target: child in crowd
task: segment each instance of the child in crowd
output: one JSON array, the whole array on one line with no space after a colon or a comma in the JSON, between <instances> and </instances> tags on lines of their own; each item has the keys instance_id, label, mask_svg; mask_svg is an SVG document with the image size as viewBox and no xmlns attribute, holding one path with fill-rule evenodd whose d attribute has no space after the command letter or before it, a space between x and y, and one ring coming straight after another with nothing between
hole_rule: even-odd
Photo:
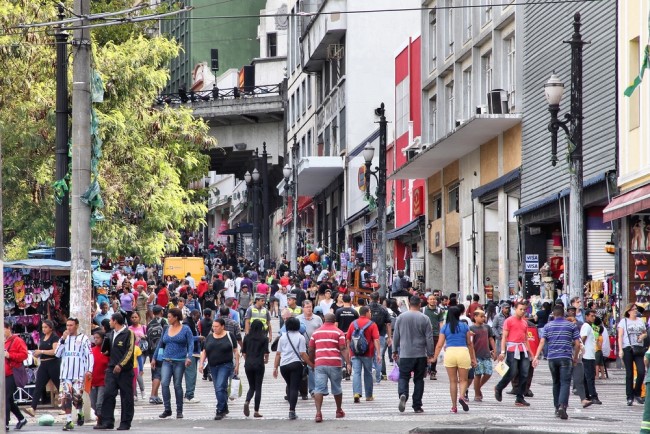
<instances>
[{"instance_id":1,"label":"child in crowd","mask_svg":"<svg viewBox=\"0 0 650 434\"><path fill-rule=\"evenodd\" d=\"M101 410L104 396L105 382L105 372L108 366L109 359L108 356L102 353L101 349L105 334L100 328L93 333L93 342L94 344L91 349L94 359L92 375L90 396L91 406L96 416L98 425L101 425Z\"/></svg>"}]
</instances>

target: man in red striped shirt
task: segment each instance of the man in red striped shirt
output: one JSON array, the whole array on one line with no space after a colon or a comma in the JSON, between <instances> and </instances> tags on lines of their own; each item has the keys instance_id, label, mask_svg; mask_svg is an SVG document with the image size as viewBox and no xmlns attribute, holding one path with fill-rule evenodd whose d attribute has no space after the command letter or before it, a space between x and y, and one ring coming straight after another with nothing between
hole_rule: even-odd
<instances>
[{"instance_id":1,"label":"man in red striped shirt","mask_svg":"<svg viewBox=\"0 0 650 434\"><path fill-rule=\"evenodd\" d=\"M334 314L329 313L324 316L324 324L312 334L309 343L309 356L315 364L314 372L315 380L314 396L316 408L315 422L322 422L322 416L321 409L324 395L329 394L328 385L329 380L336 404L336 418L343 418L345 414L341 407L342 403L342 358L346 359L348 370L351 366L349 354L346 348L345 334L335 326L336 318Z\"/></svg>"}]
</instances>

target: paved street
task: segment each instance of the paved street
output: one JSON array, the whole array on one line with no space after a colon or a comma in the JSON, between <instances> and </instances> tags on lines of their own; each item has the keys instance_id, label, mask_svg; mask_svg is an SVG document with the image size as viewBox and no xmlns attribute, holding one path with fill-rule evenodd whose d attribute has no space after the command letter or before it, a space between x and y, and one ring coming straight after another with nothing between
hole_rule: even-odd
<instances>
[{"instance_id":1,"label":"paved street","mask_svg":"<svg viewBox=\"0 0 650 434\"><path fill-rule=\"evenodd\" d=\"M197 385L197 395L202 402L184 407L184 420L161 420L157 417L163 408L140 401L136 403L136 419L132 428L140 432L150 433L170 432L176 429L211 430L218 427L220 431L234 430L241 432L317 430L321 432L348 430L359 432L406 432L416 428L461 428L465 431L472 427L492 427L502 430L508 428L541 432L564 432L583 433L590 432L631 433L639 431L643 408L638 404L628 408L625 404L624 370L609 369L610 380L597 380L597 389L603 405L583 409L574 407L579 401L576 396L571 396L568 422L554 417L552 407L551 377L545 364L536 370L532 387L535 397L528 399L532 406L525 409L514 407L514 396L505 394L502 404L495 401L492 391L497 380L494 376L484 388L484 403L470 402L470 411L451 415L448 382L444 369L439 365L438 381L425 380L424 415L414 415L408 403L404 414L397 411L397 384L386 380L375 386L375 402L366 403L363 399L359 404L352 403L352 381L344 381L344 400L345 420L335 420L333 398L326 398L323 411L324 423L317 426L313 421L315 411L313 401L298 401L297 412L300 420L288 421L288 406L284 398L284 380L271 377L273 355L267 367L260 412L265 416L262 420L246 419L242 414L243 397L230 402L230 414L222 421L214 421L215 399L212 384L199 378ZM53 427L39 427L31 420L22 432L61 431L61 422ZM90 424L74 431L91 431ZM146 384L150 384L147 370ZM473 390L469 398L473 400ZM245 394L246 383L243 377Z\"/></svg>"}]
</instances>

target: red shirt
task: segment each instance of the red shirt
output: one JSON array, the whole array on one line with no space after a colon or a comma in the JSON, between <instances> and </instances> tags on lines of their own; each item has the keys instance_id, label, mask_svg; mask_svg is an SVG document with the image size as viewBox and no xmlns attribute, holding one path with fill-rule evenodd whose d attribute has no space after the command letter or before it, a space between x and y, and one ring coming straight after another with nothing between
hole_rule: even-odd
<instances>
[{"instance_id":1,"label":"red shirt","mask_svg":"<svg viewBox=\"0 0 650 434\"><path fill-rule=\"evenodd\" d=\"M168 306L169 302L169 294L167 288L163 288L158 292L157 297L157 304L162 307L165 308Z\"/></svg>"},{"instance_id":2,"label":"red shirt","mask_svg":"<svg viewBox=\"0 0 650 434\"><path fill-rule=\"evenodd\" d=\"M268 295L269 287L266 283L260 282L262 283L258 283L256 291L257 293L266 295L267 293ZM252 288L249 289L252 291Z\"/></svg>"},{"instance_id":3,"label":"red shirt","mask_svg":"<svg viewBox=\"0 0 650 434\"><path fill-rule=\"evenodd\" d=\"M361 357L374 357L374 340L379 338L379 333L377 325L373 322L364 332L365 337L368 343L368 350ZM350 325L346 335L347 341L350 342L352 338L352 335L355 329L354 323L356 322L359 329L363 328L371 320L365 317L360 317L351 324Z\"/></svg>"},{"instance_id":4,"label":"red shirt","mask_svg":"<svg viewBox=\"0 0 650 434\"><path fill-rule=\"evenodd\" d=\"M290 281L289 277L285 276L284 276L280 278L280 285L284 286L288 286L290 282Z\"/></svg>"},{"instance_id":5,"label":"red shirt","mask_svg":"<svg viewBox=\"0 0 650 434\"><path fill-rule=\"evenodd\" d=\"M527 320L524 318L520 319L513 315L505 320L503 327L504 331L508 330L509 334L506 342L524 343L524 346L519 348L520 351L525 351L525 343L528 339L528 335L527 330L528 329ZM512 347L507 348L507 352L514 352L516 348Z\"/></svg>"},{"instance_id":6,"label":"red shirt","mask_svg":"<svg viewBox=\"0 0 650 434\"><path fill-rule=\"evenodd\" d=\"M529 326L527 328L527 338L533 355L536 354L538 346L540 341L537 327L533 327Z\"/></svg>"},{"instance_id":7,"label":"red shirt","mask_svg":"<svg viewBox=\"0 0 650 434\"><path fill-rule=\"evenodd\" d=\"M197 294L199 298L202 298L204 294L208 289L208 283L209 282L201 280L197 285Z\"/></svg>"},{"instance_id":8,"label":"red shirt","mask_svg":"<svg viewBox=\"0 0 650 434\"><path fill-rule=\"evenodd\" d=\"M479 303L477 302L472 302L467 310L467 316L473 320L473 316L474 312L475 311L481 307Z\"/></svg>"},{"instance_id":9,"label":"red shirt","mask_svg":"<svg viewBox=\"0 0 650 434\"><path fill-rule=\"evenodd\" d=\"M315 331L312 335L309 342L309 348L315 350L315 366L322 366L341 367L341 352L340 348L345 346L345 335L336 327L334 323L324 323L320 328Z\"/></svg>"},{"instance_id":10,"label":"red shirt","mask_svg":"<svg viewBox=\"0 0 650 434\"><path fill-rule=\"evenodd\" d=\"M94 363L93 367L92 376L91 386L94 387L105 386L105 372L108 366L109 358L101 352L101 348L98 346L93 346L91 350L94 358Z\"/></svg>"},{"instance_id":11,"label":"red shirt","mask_svg":"<svg viewBox=\"0 0 650 434\"><path fill-rule=\"evenodd\" d=\"M12 335L9 339L5 341L4 349L9 355L9 357L5 359L5 377L12 375L14 367L19 367L28 355L26 343L17 335Z\"/></svg>"}]
</instances>

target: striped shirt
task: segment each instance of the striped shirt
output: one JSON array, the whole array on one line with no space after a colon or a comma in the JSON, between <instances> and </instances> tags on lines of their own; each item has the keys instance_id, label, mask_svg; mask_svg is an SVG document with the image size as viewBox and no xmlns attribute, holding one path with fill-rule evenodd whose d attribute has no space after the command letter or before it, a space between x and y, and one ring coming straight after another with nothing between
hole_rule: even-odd
<instances>
[{"instance_id":1,"label":"striped shirt","mask_svg":"<svg viewBox=\"0 0 650 434\"><path fill-rule=\"evenodd\" d=\"M68 336L63 344L60 341L56 352L56 356L61 359L60 372L60 379L65 380L71 380L82 379L86 372L93 372L94 358L92 352L89 338L83 334L79 334L75 336Z\"/></svg>"},{"instance_id":2,"label":"striped shirt","mask_svg":"<svg viewBox=\"0 0 650 434\"><path fill-rule=\"evenodd\" d=\"M547 360L572 358L573 352L573 342L580 339L580 334L577 326L573 323L568 321L564 318L555 318L554 320L547 323L542 330L540 338L545 338L548 350Z\"/></svg>"},{"instance_id":3,"label":"striped shirt","mask_svg":"<svg viewBox=\"0 0 650 434\"><path fill-rule=\"evenodd\" d=\"M315 351L315 366L321 366L342 367L340 347L345 347L346 342L344 333L340 330L332 323L324 323L322 327L313 332L309 342L309 348Z\"/></svg>"}]
</instances>

